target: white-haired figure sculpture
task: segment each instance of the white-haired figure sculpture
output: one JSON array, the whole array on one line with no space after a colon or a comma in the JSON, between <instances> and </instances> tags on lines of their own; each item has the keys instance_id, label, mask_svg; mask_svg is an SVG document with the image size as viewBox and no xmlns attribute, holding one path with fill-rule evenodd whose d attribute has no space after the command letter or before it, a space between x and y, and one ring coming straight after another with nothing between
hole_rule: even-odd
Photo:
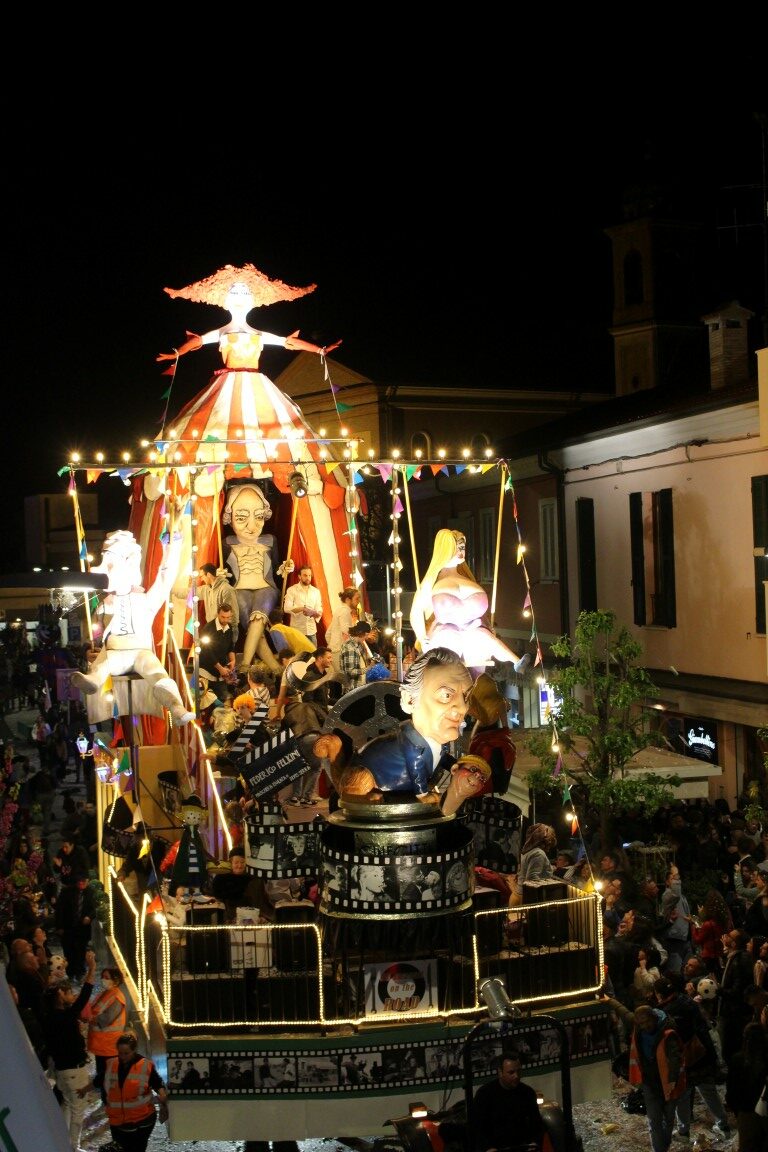
<instances>
[{"instance_id":1,"label":"white-haired figure sculpture","mask_svg":"<svg viewBox=\"0 0 768 1152\"><path fill-rule=\"evenodd\" d=\"M72 685L91 697L101 690L109 677L137 673L149 687L155 702L169 710L174 726L179 727L193 720L195 713L186 710L178 687L154 652L153 623L158 611L167 600L176 574L182 544L180 534L167 546L161 567L150 589L145 591L141 584L141 549L131 531L120 530L110 533L105 539L101 564L91 571L105 573L109 577L108 596L105 606L113 614L104 631L104 644L87 674L75 673L71 679Z\"/></svg>"}]
</instances>

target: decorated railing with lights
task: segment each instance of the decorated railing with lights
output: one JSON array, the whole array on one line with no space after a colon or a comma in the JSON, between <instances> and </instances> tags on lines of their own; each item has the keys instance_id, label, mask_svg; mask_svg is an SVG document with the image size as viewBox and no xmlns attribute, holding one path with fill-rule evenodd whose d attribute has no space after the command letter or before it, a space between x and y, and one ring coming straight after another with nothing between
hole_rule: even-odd
<instances>
[{"instance_id":1,"label":"decorated railing with lights","mask_svg":"<svg viewBox=\"0 0 768 1152\"><path fill-rule=\"evenodd\" d=\"M393 927L338 937L307 901L285 901L277 906L275 922L260 922L257 910L240 908L237 923L227 923L224 906L214 901L183 904L166 897L157 911L149 911L149 899L133 900L110 869L110 895L114 945L137 988L137 1003L143 1011L153 1000L169 1035L316 1027L321 1029L435 1019L472 1018L482 1007L477 988L487 978L501 979L514 1003L529 1010L592 998L602 984L603 959L600 926L600 898L567 885L564 899L532 891L521 907L474 908L458 917L435 917L425 938L422 919L414 919L409 954L394 956L385 943Z\"/></svg>"}]
</instances>

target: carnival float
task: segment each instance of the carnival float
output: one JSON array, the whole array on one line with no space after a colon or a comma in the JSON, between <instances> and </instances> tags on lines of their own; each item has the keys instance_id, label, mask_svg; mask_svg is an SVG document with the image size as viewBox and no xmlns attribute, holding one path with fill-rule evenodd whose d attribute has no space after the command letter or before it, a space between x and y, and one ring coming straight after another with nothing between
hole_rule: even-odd
<instances>
[{"instance_id":1,"label":"carnival float","mask_svg":"<svg viewBox=\"0 0 768 1152\"><path fill-rule=\"evenodd\" d=\"M418 655L404 671L400 516L409 514L408 485L416 466L400 458L366 459L388 490L395 654L393 677L346 692L331 709L321 731L299 732L258 711L224 755L206 739L202 720L210 693L200 674L200 568L205 562L231 571L238 603L242 662L275 660L264 638L269 615L307 564L321 593L323 633L344 587L366 591L358 540L361 445L341 430L334 437L310 428L297 405L259 369L262 348L271 345L317 354L319 377L331 388L327 348L250 327L252 310L312 292L271 280L253 266L229 267L169 295L225 308L230 321L163 354L173 381L180 358L208 344L218 345L223 366L194 398L166 417L140 462L71 459L63 469L73 500L82 569L108 574L107 592L88 604L91 668L72 677L88 708L102 829L101 878L109 895L108 943L124 972L154 1052L166 1055L169 1073L171 1139L283 1139L372 1134L419 1104L438 1115L462 1099L468 1078L488 1076L508 1028L526 1059L526 1079L562 1103L562 1067L572 1066L574 1102L611 1093L607 1012L597 996L604 980L599 898L557 880L525 885L521 903L511 905L505 871L479 867L480 845L515 842L528 816L528 789L514 774L514 746L506 724L505 684L542 664L535 632L530 657L514 652L493 631L488 596L467 565L462 533L441 529L409 615ZM265 886L282 881L283 900L229 910L209 895L204 876L179 869L177 861L205 857L212 871L226 868L234 834L226 807L244 789L251 801L242 835L247 873ZM79 488L105 474L119 476L131 491L127 527L107 537L100 563L91 563L77 510ZM289 808L279 797L311 764L319 764L335 802L318 812ZM157 868L151 888L135 895L118 875L139 823ZM488 1028L488 988L503 987L508 1010ZM499 472L500 507L515 494L503 463L482 461Z\"/></svg>"}]
</instances>

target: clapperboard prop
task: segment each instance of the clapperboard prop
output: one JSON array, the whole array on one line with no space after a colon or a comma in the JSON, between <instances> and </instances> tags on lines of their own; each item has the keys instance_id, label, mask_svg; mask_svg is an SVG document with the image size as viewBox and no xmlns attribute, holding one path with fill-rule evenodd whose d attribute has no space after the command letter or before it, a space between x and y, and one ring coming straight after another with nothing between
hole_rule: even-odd
<instances>
[{"instance_id":1,"label":"clapperboard prop","mask_svg":"<svg viewBox=\"0 0 768 1152\"><path fill-rule=\"evenodd\" d=\"M300 749L298 739L290 728L282 729L276 734L254 747L248 747L249 739L247 731L251 724L247 724L236 745L243 742L238 763L239 770L253 797L258 799L278 791L311 769Z\"/></svg>"},{"instance_id":2,"label":"clapperboard prop","mask_svg":"<svg viewBox=\"0 0 768 1152\"><path fill-rule=\"evenodd\" d=\"M283 824L265 824L248 819L245 824L245 837L244 841L246 864L249 873L268 878L298 878L317 875L319 867L319 831L323 821L318 820L311 823Z\"/></svg>"},{"instance_id":3,"label":"clapperboard prop","mask_svg":"<svg viewBox=\"0 0 768 1152\"><path fill-rule=\"evenodd\" d=\"M243 726L237 738L228 748L229 757L234 759L247 752L252 750L252 745L262 745L264 733L259 731L263 726L268 717L268 708L262 706L255 709L250 718Z\"/></svg>"}]
</instances>

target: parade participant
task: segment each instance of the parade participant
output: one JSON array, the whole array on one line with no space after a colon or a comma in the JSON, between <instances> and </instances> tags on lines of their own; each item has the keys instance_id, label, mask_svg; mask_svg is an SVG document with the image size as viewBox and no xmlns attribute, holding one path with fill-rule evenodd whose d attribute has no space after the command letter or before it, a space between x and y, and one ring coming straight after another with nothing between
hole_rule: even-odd
<instances>
[{"instance_id":1,"label":"parade participant","mask_svg":"<svg viewBox=\"0 0 768 1152\"><path fill-rule=\"evenodd\" d=\"M246 674L248 688L233 699L233 706L236 711L246 706L251 714L256 708L269 709L273 700L267 683L267 673L264 665L257 663L249 667Z\"/></svg>"},{"instance_id":2,"label":"parade participant","mask_svg":"<svg viewBox=\"0 0 768 1152\"><path fill-rule=\"evenodd\" d=\"M162 1124L168 1119L167 1090L152 1061L137 1051L137 1038L131 1033L125 1032L117 1040L117 1056L108 1062L105 1074L106 1108L112 1138L123 1152L145 1152L150 1137L158 1118L154 1102L155 1094L160 1101L159 1118Z\"/></svg>"},{"instance_id":3,"label":"parade participant","mask_svg":"<svg viewBox=\"0 0 768 1152\"><path fill-rule=\"evenodd\" d=\"M232 623L232 608L227 604L222 603L217 610L216 618L203 626L199 632L200 655L199 660L201 679L205 678L213 687L214 692L221 701L225 700L238 682Z\"/></svg>"},{"instance_id":4,"label":"parade participant","mask_svg":"<svg viewBox=\"0 0 768 1152\"><path fill-rule=\"evenodd\" d=\"M362 686L366 683L365 674L369 661L368 652L364 637L369 635L371 630L370 625L367 621L359 621L351 626L348 639L343 642L340 650L339 663L342 680L342 694Z\"/></svg>"},{"instance_id":5,"label":"parade participant","mask_svg":"<svg viewBox=\"0 0 768 1152\"><path fill-rule=\"evenodd\" d=\"M103 548L103 561L91 571L108 574L109 579L106 606L112 612L111 618L104 630L104 646L100 649L87 674L76 672L71 675L71 685L91 697L100 691L110 676L119 676L134 671L147 683L157 704L169 709L174 727L179 727L194 720L194 712L185 709L178 687L154 652L153 623L161 607L167 603L179 564L181 549L181 537L176 535L168 547L156 579L148 591L142 589L141 548L130 531L114 531L107 536Z\"/></svg>"},{"instance_id":6,"label":"parade participant","mask_svg":"<svg viewBox=\"0 0 768 1152\"><path fill-rule=\"evenodd\" d=\"M322 619L322 600L320 590L312 584L312 568L304 564L298 571L298 583L291 585L286 593L283 605L284 612L290 615L290 627L303 634L312 645L313 649L317 647L317 622Z\"/></svg>"},{"instance_id":7,"label":"parade participant","mask_svg":"<svg viewBox=\"0 0 768 1152\"><path fill-rule=\"evenodd\" d=\"M107 1060L117 1055L117 1041L125 1029L127 1020L127 1009L125 995L122 990L123 978L121 971L118 967L104 967L101 973L102 988L89 1003L87 1049L95 1056L96 1072L93 1081L93 1086L101 1091L102 1102L106 1104L106 1095L103 1085Z\"/></svg>"},{"instance_id":8,"label":"parade participant","mask_svg":"<svg viewBox=\"0 0 768 1152\"><path fill-rule=\"evenodd\" d=\"M336 678L332 655L328 648L322 647L311 654L299 654L287 663L281 679L279 692L275 704L275 712L278 717L283 715L286 725L290 727L295 735L304 735L311 732L321 732L327 718L329 705L327 690L327 685Z\"/></svg>"},{"instance_id":9,"label":"parade participant","mask_svg":"<svg viewBox=\"0 0 768 1152\"><path fill-rule=\"evenodd\" d=\"M211 887L212 895L225 905L227 918L230 922L235 920L237 906L257 906L260 897L257 888L264 882L249 874L246 867L245 852L242 847L233 847L229 853L229 869L220 871L214 875Z\"/></svg>"},{"instance_id":10,"label":"parade participant","mask_svg":"<svg viewBox=\"0 0 768 1152\"><path fill-rule=\"evenodd\" d=\"M471 1124L476 1152L499 1152L512 1144L542 1147L544 1135L544 1124L538 1107L536 1090L521 1080L522 1064L517 1050L508 1050L502 1054L496 1079L480 1086L472 1102Z\"/></svg>"},{"instance_id":11,"label":"parade participant","mask_svg":"<svg viewBox=\"0 0 768 1152\"><path fill-rule=\"evenodd\" d=\"M339 603L333 610L331 621L326 631L326 644L333 654L334 669L340 677L341 671L340 658L342 645L349 637L352 626L359 621L359 607L361 598L359 589L351 585L345 587L338 593Z\"/></svg>"},{"instance_id":12,"label":"parade participant","mask_svg":"<svg viewBox=\"0 0 768 1152\"><path fill-rule=\"evenodd\" d=\"M198 577L201 588L205 619L206 624L216 619L218 608L224 603L232 609L232 619L233 643L237 644L239 632L239 607L235 590L230 583L231 572L226 567L217 569L213 563L205 563L200 566Z\"/></svg>"},{"instance_id":13,"label":"parade participant","mask_svg":"<svg viewBox=\"0 0 768 1152\"><path fill-rule=\"evenodd\" d=\"M491 661L512 663L517 673L523 672L532 658L527 652L521 659L482 622L488 610L488 596L476 581L465 560L466 538L462 532L442 528L436 535L431 561L413 599L410 620L418 641L423 652L438 647L450 648L462 659L475 677L480 675Z\"/></svg>"},{"instance_id":14,"label":"parade participant","mask_svg":"<svg viewBox=\"0 0 768 1152\"><path fill-rule=\"evenodd\" d=\"M449 745L458 738L466 711L466 702L472 683L471 674L454 651L437 647L414 661L401 686L401 706L412 718L402 722L395 731L375 738L352 755L335 733L321 737L314 746L316 755L328 758L334 786L339 794L369 795L372 800L382 799L380 794L395 791L413 792L424 803L439 804L441 797L432 782L434 773L444 756L449 757Z\"/></svg>"},{"instance_id":15,"label":"parade participant","mask_svg":"<svg viewBox=\"0 0 768 1152\"><path fill-rule=\"evenodd\" d=\"M294 654L305 652L313 652L317 649L316 636L312 639L292 626L283 624L283 610L275 607L269 615L268 638L279 660L279 654L286 649L291 649Z\"/></svg>"}]
</instances>

